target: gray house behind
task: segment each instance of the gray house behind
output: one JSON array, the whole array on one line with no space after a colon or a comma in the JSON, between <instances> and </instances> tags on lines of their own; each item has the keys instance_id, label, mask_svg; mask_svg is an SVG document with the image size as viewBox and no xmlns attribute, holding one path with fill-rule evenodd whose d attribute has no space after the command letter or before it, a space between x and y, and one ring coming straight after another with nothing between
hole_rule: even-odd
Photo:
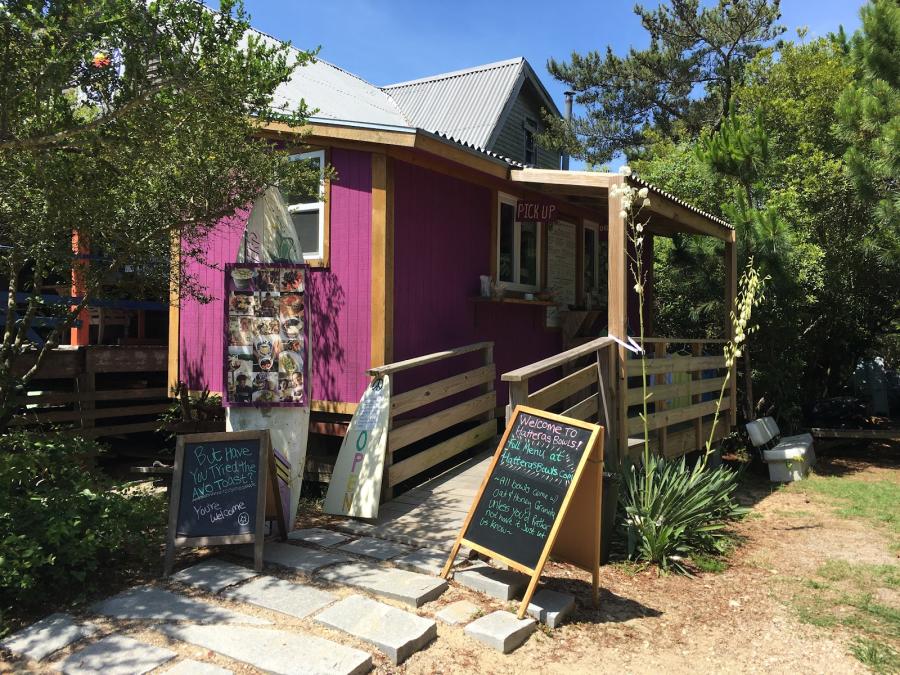
<instances>
[{"instance_id":1,"label":"gray house behind","mask_svg":"<svg viewBox=\"0 0 900 675\"><path fill-rule=\"evenodd\" d=\"M459 142L492 152L527 166L554 169L560 168L560 153L539 147L535 137L542 128L542 108L559 118L560 112L533 69L523 57L518 58L389 85L381 87L396 103L411 126L447 136Z\"/></svg>"}]
</instances>

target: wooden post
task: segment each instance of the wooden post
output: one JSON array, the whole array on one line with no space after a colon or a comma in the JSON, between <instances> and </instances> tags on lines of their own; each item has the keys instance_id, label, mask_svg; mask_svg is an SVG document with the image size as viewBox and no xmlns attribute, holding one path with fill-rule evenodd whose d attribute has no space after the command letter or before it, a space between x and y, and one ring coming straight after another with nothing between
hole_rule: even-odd
<instances>
[{"instance_id":1,"label":"wooden post","mask_svg":"<svg viewBox=\"0 0 900 675\"><path fill-rule=\"evenodd\" d=\"M703 430L703 419L701 415L694 420L695 444L697 450L703 450L705 442ZM692 345L692 353L694 358L702 356L703 346L703 342L699 342ZM702 378L702 371L695 371L691 370L692 389ZM693 405L701 402L701 395L692 393L691 404Z\"/></svg>"},{"instance_id":2,"label":"wooden post","mask_svg":"<svg viewBox=\"0 0 900 675\"><path fill-rule=\"evenodd\" d=\"M493 353L493 343L492 343L484 349L484 366L492 366L494 362ZM495 390L495 379L491 379L490 381L483 385L483 393L487 394ZM496 418L496 399L494 409L485 413L484 420L486 422Z\"/></svg>"},{"instance_id":3,"label":"wooden post","mask_svg":"<svg viewBox=\"0 0 900 675\"><path fill-rule=\"evenodd\" d=\"M518 405L524 406L528 406L529 386L529 380L527 379L509 383L509 400L506 409L506 425L510 423L512 413Z\"/></svg>"},{"instance_id":4,"label":"wooden post","mask_svg":"<svg viewBox=\"0 0 900 675\"><path fill-rule=\"evenodd\" d=\"M622 208L621 198L610 196L608 200L608 330L610 335L624 340L627 326L627 271L626 248L627 243L625 219L620 215ZM610 347L609 352L610 361L609 370L613 387L613 398L617 423L616 427L617 447L611 448L615 454L614 461L616 465L623 460L628 450L627 425L627 404L626 349L617 344ZM624 184L624 176L610 176L609 189Z\"/></svg>"},{"instance_id":5,"label":"wooden post","mask_svg":"<svg viewBox=\"0 0 900 675\"><path fill-rule=\"evenodd\" d=\"M393 457L393 453L388 450L390 447L390 437L393 426L394 415L391 409L391 390L389 390L387 404L388 410L386 452L385 460L383 464L380 502L385 503L392 500L395 492L393 486L390 485L390 467L394 462Z\"/></svg>"},{"instance_id":6,"label":"wooden post","mask_svg":"<svg viewBox=\"0 0 900 675\"><path fill-rule=\"evenodd\" d=\"M80 236L77 231L73 231L72 241L75 260L72 270L72 280L71 293L72 297L80 297L87 293L84 277L84 273L89 264L88 256L89 252L86 239ZM90 311L86 308L79 313L78 318L80 325L70 328L70 344L81 346L90 344Z\"/></svg>"},{"instance_id":7,"label":"wooden post","mask_svg":"<svg viewBox=\"0 0 900 675\"><path fill-rule=\"evenodd\" d=\"M734 340L734 329L731 317L732 311L736 311L737 281L736 232L732 230L730 234L730 241L725 242L724 251L726 324L725 335L728 340ZM735 427L737 423L736 413L737 415L736 393L737 389L736 374L736 362L731 367L730 392L730 427Z\"/></svg>"},{"instance_id":8,"label":"wooden post","mask_svg":"<svg viewBox=\"0 0 900 675\"><path fill-rule=\"evenodd\" d=\"M666 456L667 444L667 426L664 425L659 428L657 433L658 437L658 449L661 456ZM653 355L655 359L665 358L667 350L667 343L661 342L654 345ZM667 406L665 399L651 400L655 405L654 412L660 412L665 410ZM673 384L674 382L674 368L673 370Z\"/></svg>"},{"instance_id":9,"label":"wooden post","mask_svg":"<svg viewBox=\"0 0 900 675\"><path fill-rule=\"evenodd\" d=\"M167 385L168 395L173 396L180 379L179 363L180 359L180 283L181 261L181 243L180 234L177 230L172 233L171 240L171 259L169 307L168 344L168 362Z\"/></svg>"},{"instance_id":10,"label":"wooden post","mask_svg":"<svg viewBox=\"0 0 900 675\"><path fill-rule=\"evenodd\" d=\"M393 361L393 255L394 251L393 192L393 176L392 165L385 154L373 153L371 161L372 189L371 256L371 305L372 309L371 328L371 367L381 366Z\"/></svg>"}]
</instances>

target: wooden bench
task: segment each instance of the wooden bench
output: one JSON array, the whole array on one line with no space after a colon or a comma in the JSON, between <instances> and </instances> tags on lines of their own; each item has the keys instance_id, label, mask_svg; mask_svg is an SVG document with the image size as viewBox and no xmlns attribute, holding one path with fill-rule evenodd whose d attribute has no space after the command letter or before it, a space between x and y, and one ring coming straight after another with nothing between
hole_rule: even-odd
<instances>
[{"instance_id":1,"label":"wooden bench","mask_svg":"<svg viewBox=\"0 0 900 675\"><path fill-rule=\"evenodd\" d=\"M765 417L746 424L746 428L752 444L761 454L764 462L768 464L770 477L773 482L789 482L802 479L806 475L816 459L813 444L813 436L808 433L787 437L783 437L773 417Z\"/></svg>"}]
</instances>

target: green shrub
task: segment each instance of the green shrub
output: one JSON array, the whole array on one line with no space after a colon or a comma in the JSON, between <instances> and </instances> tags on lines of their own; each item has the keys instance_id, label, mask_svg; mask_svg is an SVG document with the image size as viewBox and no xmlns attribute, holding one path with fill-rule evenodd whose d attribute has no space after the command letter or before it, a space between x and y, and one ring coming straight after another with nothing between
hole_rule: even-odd
<instances>
[{"instance_id":1,"label":"green shrub","mask_svg":"<svg viewBox=\"0 0 900 675\"><path fill-rule=\"evenodd\" d=\"M684 458L674 461L650 455L643 467L632 466L626 470L620 496L629 558L658 565L663 569L687 572L686 559L692 555L721 554L726 550L729 541L725 530L727 521L747 513L734 499L739 474L723 466L711 469L700 461L692 468L688 467Z\"/></svg>"},{"instance_id":2,"label":"green shrub","mask_svg":"<svg viewBox=\"0 0 900 675\"><path fill-rule=\"evenodd\" d=\"M29 435L22 432L0 436L0 613L7 614L13 610L19 614L83 599L107 583L117 572L117 566L158 560L167 506L162 496L112 483L85 469L85 459L102 451L96 442L53 434Z\"/></svg>"}]
</instances>

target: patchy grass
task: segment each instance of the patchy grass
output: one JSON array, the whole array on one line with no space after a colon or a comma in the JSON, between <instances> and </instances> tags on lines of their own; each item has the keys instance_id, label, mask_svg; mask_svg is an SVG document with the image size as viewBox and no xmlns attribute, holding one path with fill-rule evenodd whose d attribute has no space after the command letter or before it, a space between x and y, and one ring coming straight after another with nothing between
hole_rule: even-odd
<instances>
[{"instance_id":1,"label":"patchy grass","mask_svg":"<svg viewBox=\"0 0 900 675\"><path fill-rule=\"evenodd\" d=\"M807 480L799 481L791 484L790 489L825 499L835 506L837 515L842 517L862 519L887 529L895 535L891 550L900 551L900 511L897 507L900 502L900 483L888 480L870 481L857 480L846 477L827 477L812 476Z\"/></svg>"},{"instance_id":2,"label":"patchy grass","mask_svg":"<svg viewBox=\"0 0 900 675\"><path fill-rule=\"evenodd\" d=\"M691 556L691 562L699 571L709 573L720 573L725 571L728 566L727 562L722 558L699 554Z\"/></svg>"},{"instance_id":3,"label":"patchy grass","mask_svg":"<svg viewBox=\"0 0 900 675\"><path fill-rule=\"evenodd\" d=\"M851 645L851 653L861 662L874 672L880 674L889 675L900 672L900 654L889 646L878 641L863 639L858 639Z\"/></svg>"},{"instance_id":4,"label":"patchy grass","mask_svg":"<svg viewBox=\"0 0 900 675\"><path fill-rule=\"evenodd\" d=\"M830 560L820 567L813 577L803 581L800 589L795 592L792 601L799 617L804 622L824 628L843 627L852 631L856 637L851 649L854 656L878 673L898 672L896 645L900 644L900 611L879 599L879 592L893 593L900 589L900 567L893 565L879 565L857 564L839 560Z\"/></svg>"}]
</instances>

